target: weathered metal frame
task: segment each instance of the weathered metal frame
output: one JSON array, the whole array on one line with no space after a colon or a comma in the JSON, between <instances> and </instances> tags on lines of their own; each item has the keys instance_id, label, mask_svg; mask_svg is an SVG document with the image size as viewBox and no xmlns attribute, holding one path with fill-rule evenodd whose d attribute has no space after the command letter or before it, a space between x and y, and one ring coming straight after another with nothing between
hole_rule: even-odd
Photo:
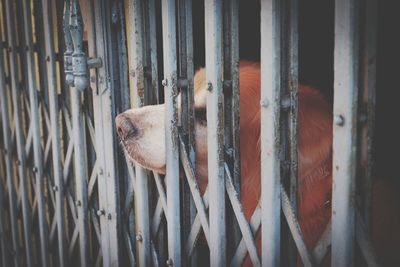
<instances>
[{"instance_id":1,"label":"weathered metal frame","mask_svg":"<svg viewBox=\"0 0 400 267\"><path fill-rule=\"evenodd\" d=\"M112 1L93 1L93 12L91 16L94 24L88 26L89 54L92 58L101 58L103 67L91 71L91 77L97 77L97 84L93 89L93 101L96 144L102 144L96 146L98 177L99 210L97 214L100 218L101 242L101 246L103 262L103 266L110 266L119 265L120 255L120 244L118 240L120 235L120 225L119 221L120 217L119 208L119 180L117 179L116 158L117 146L114 120L115 114L115 110L114 106L115 100L116 79L114 69L117 69L117 61L114 57L113 49L116 44L116 39L111 30L113 17L118 16L116 8L112 8Z\"/></svg>"},{"instance_id":2,"label":"weathered metal frame","mask_svg":"<svg viewBox=\"0 0 400 267\"><path fill-rule=\"evenodd\" d=\"M357 39L358 35L358 1L355 0L347 1L336 0L335 5L335 36L334 65L334 106L333 151L333 178L332 201L332 266L349 266L354 264L355 228L355 179L357 162L356 162L357 106L358 99L357 95L358 77L358 43Z\"/></svg>"},{"instance_id":3,"label":"weathered metal frame","mask_svg":"<svg viewBox=\"0 0 400 267\"><path fill-rule=\"evenodd\" d=\"M88 174L86 148L84 117L82 106L82 93L71 86L70 90L71 112L72 125L73 129L72 135L74 151L74 166L76 193L76 197L75 201L77 214L77 224L79 236L80 260L81 266L85 267L90 265L88 231L89 233L88 220L88 185L87 180ZM77 17L80 16L79 5L77 0L71 0L70 5L70 17L64 17L67 21L66 24L71 28L71 18L74 17L76 21L74 27L82 27L82 24Z\"/></svg>"},{"instance_id":4,"label":"weathered metal frame","mask_svg":"<svg viewBox=\"0 0 400 267\"><path fill-rule=\"evenodd\" d=\"M47 267L49 263L48 246L49 248L48 239L48 226L45 212L44 193L44 171L41 141L41 136L39 118L39 113L36 77L36 68L34 60L33 40L30 2L22 1L23 27L25 46L25 51L27 67L27 85L29 90L30 110L30 123L33 130L33 140L34 162L33 170L35 177L36 189L35 193L37 202L39 224L41 265Z\"/></svg>"},{"instance_id":5,"label":"weathered metal frame","mask_svg":"<svg viewBox=\"0 0 400 267\"><path fill-rule=\"evenodd\" d=\"M280 263L281 208L293 239L290 263L296 264L296 246L305 266L319 265L330 246L331 226L334 237L332 241L332 265L354 264L354 246L356 239L363 255L371 265L379 265L371 245L371 195L373 171L373 141L376 71L376 0L366 2L367 21L358 21L359 4L357 0L336 2L334 141L334 165L333 216L318 244L311 252L307 249L297 220L296 199L297 153L296 149L298 68L297 64L298 0L284 2L286 14L279 1L269 0L262 1L261 43L262 97L262 199L248 223L240 204L239 113L239 96L237 32L238 2L206 1L206 26L207 88L210 164L210 186L202 197L195 176L192 24L191 15L191 0L162 2L164 43L164 83L167 111L166 118L168 162L165 193L162 177L154 173L154 181L158 194L154 207L150 203L151 189L148 172L136 166L134 171L128 162L129 179L124 206L125 214L120 214L119 179L123 172L116 169L117 145L113 120L116 110L116 86L125 76L110 69L124 70L124 64L114 57L117 45L124 45L110 29L116 20L119 1L93 1L88 4L91 8L88 43L90 56L102 58L103 68L90 70L90 86L93 91L94 115L81 108L83 96L71 87L72 123L65 101L60 102L57 75L57 56L54 45L52 1L42 0L44 51L40 51L46 58L43 90L48 93L49 113L36 88L36 67L33 57L39 46L32 42L30 2L18 1L22 9L24 27L17 49L14 19L6 12L7 39L0 44L8 44L9 77L5 77L7 64L0 54L1 116L3 128L4 159L8 190L9 219L12 226L22 222L25 239L20 245L19 236L23 233L11 226L12 244L16 254L12 255L15 266L21 263L19 247L24 245L27 266L38 263L36 252L40 250L43 267L50 264L54 258L47 250L57 228L59 265L66 266L79 237L81 266L90 265L93 242L100 242L96 265L121 264L121 232L135 233L137 258L131 240L132 236L124 237L131 264L158 266L162 256L153 243L163 238L162 219L166 214L168 229L169 265L196 264L196 239L202 229L211 249L211 266L222 266L228 263L232 253L231 266L239 266L247 254L255 266L262 265L253 239L262 222L262 237L264 249L261 256L264 266ZM134 107L159 102L155 14L155 0L139 1L131 0L129 8L131 23L129 50ZM44 208L44 167L52 146L53 172L48 179L54 182L53 191L49 193L56 211L48 226ZM234 251L225 244L226 228L223 212L226 200L230 201L234 218L238 221ZM31 218L38 218L40 234L40 249L34 248L27 235ZM362 211L354 204L356 175L364 177ZM36 182L34 189L27 184L26 157L33 151L35 163L33 171ZM64 217L66 203L72 212L79 211L72 224L76 224L71 237L65 234L70 227ZM69 182L72 155L75 160L75 179L77 198L73 199ZM359 32L358 23L364 23L364 50L358 53ZM52 138L42 145L40 119ZM92 166L87 165L86 149L93 149L97 156ZM178 88L181 93L181 120L182 132L178 133ZM357 154L362 164L369 162L365 173L356 173ZM14 122L9 121L8 98L13 100ZM14 186L16 169L21 183L16 196ZM187 176L185 181L179 182L179 163ZM28 89L22 89L17 77L20 71ZM62 154L61 138L71 137ZM18 111L27 107L28 114L23 121ZM5 11L13 10L11 1L5 0ZM281 178L289 177L289 188L283 186ZM288 173L281 173L281 163L289 166ZM338 229L348 229L348 235L337 235ZM182 198L190 203L180 212ZM131 206L133 197L136 208L134 217ZM280 15L289 16L286 24L281 20ZM25 120L31 123L25 136ZM366 123L356 121L357 113L362 121L366 115ZM16 156L12 145L14 138L17 146ZM180 189L181 184L187 185L182 196ZM16 214L21 203L22 218ZM356 150L359 143L365 144L364 149ZM19 167L14 169L13 161L16 157ZM338 145L346 144L347 154ZM64 126L60 127L60 108ZM96 190L98 198L90 198ZM26 45L25 51L21 50L22 42ZM33 201L28 200L29 193L33 195ZM344 153L351 161L345 162ZM357 84L362 88L358 93Z\"/></svg>"},{"instance_id":6,"label":"weathered metal frame","mask_svg":"<svg viewBox=\"0 0 400 267\"><path fill-rule=\"evenodd\" d=\"M9 61L11 85L13 105L13 115L15 128L17 149L17 166L20 183L20 190L22 207L25 250L26 262L27 266L33 266L33 261L31 233L32 224L31 215L31 208L29 203L27 191L28 190L26 166L25 141L23 135L22 120L20 110L21 105L19 96L21 89L18 80L18 72L16 44L16 37L15 35L16 31L13 14L14 14L12 1L8 0L5 1L7 34L7 41L9 49Z\"/></svg>"},{"instance_id":7,"label":"weathered metal frame","mask_svg":"<svg viewBox=\"0 0 400 267\"><path fill-rule=\"evenodd\" d=\"M66 253L66 246L64 213L64 200L65 196L64 191L63 169L61 157L61 149L60 134L61 130L59 126L59 104L56 77L56 67L55 50L53 29L52 2L48 0L42 0L43 20L45 50L45 54L49 58L46 62L47 88L49 96L50 120L51 126L51 134L53 166L54 184L53 189L55 193L56 203L56 211L57 233L58 244L59 266L62 267L66 266L67 262Z\"/></svg>"},{"instance_id":8,"label":"weathered metal frame","mask_svg":"<svg viewBox=\"0 0 400 267\"><path fill-rule=\"evenodd\" d=\"M280 10L279 1L273 0L262 0L261 5L261 104L261 185L262 231L262 261L264 266L280 266L280 253L281 205L280 183L281 183L279 150L280 144L280 110L281 96L280 92L281 86L280 58L281 38Z\"/></svg>"},{"instance_id":9,"label":"weathered metal frame","mask_svg":"<svg viewBox=\"0 0 400 267\"><path fill-rule=\"evenodd\" d=\"M209 200L214 204L209 206L210 241L209 245L210 249L210 266L226 266L226 233L225 202L225 185L224 160L224 141L223 137L224 133L223 124L223 83L223 65L222 42L223 38L222 31L222 1L205 0L205 17L208 17L205 21L206 63L207 103L207 128L208 162Z\"/></svg>"},{"instance_id":10,"label":"weathered metal frame","mask_svg":"<svg viewBox=\"0 0 400 267\"><path fill-rule=\"evenodd\" d=\"M11 226L12 248L14 252L13 255L13 262L15 266L19 266L20 262L19 243L19 230L12 226L17 225L17 201L14 182L14 178L13 155L12 140L9 117L10 108L8 104L8 100L9 98L8 94L9 88L6 83L6 73L5 62L3 57L4 53L4 48L3 46L4 40L1 40L0 63L0 98L1 104L3 141L4 147L3 153L5 160L6 174L9 208L10 220ZM3 264L6 256L7 255L3 254ZM0 22L4 27L4 20Z\"/></svg>"},{"instance_id":11,"label":"weathered metal frame","mask_svg":"<svg viewBox=\"0 0 400 267\"><path fill-rule=\"evenodd\" d=\"M143 106L146 101L146 94L149 91L145 89L144 64L144 41L145 37L142 31L143 24L142 1L129 1L129 16L132 20L129 38L130 38L130 47L129 51L131 56L131 68L130 73L131 85L134 89L133 107L136 108ZM135 196L135 216L136 222L135 227L137 243L137 255L139 266L145 266L150 265L151 255L150 225L149 206L149 190L148 179L146 170L139 166L135 166L135 180L136 188L134 196Z\"/></svg>"},{"instance_id":12,"label":"weathered metal frame","mask_svg":"<svg viewBox=\"0 0 400 267\"><path fill-rule=\"evenodd\" d=\"M179 169L179 151L178 130L177 126L178 118L178 109L177 105L178 91L177 83L178 81L176 39L177 41L176 26L176 6L174 0L167 0L162 2L163 48L164 72L164 77L163 84L165 92L165 125L166 163L166 174L165 178L166 182L167 208L166 212L168 235L168 265L182 266L181 245L181 228L180 195L176 192L180 192Z\"/></svg>"}]
</instances>

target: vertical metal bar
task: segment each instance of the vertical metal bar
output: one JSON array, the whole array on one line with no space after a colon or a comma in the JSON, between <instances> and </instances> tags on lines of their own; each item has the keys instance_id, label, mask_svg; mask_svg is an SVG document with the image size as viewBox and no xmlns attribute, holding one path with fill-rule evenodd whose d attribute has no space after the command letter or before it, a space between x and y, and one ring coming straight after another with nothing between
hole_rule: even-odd
<instances>
[{"instance_id":1,"label":"vertical metal bar","mask_svg":"<svg viewBox=\"0 0 400 267\"><path fill-rule=\"evenodd\" d=\"M143 106L145 104L146 94L150 92L146 89L144 74L144 45L145 33L143 24L144 20L142 10L143 1L137 0L129 0L129 10L130 26L129 37L130 41L128 51L130 64L132 68L130 71L130 83L132 88L134 88L133 107L136 108ZM147 173L141 166L137 165L135 167L136 178L135 203L136 234L138 238L136 243L139 266L147 266L151 265L151 251L150 228L149 201L149 189Z\"/></svg>"},{"instance_id":2,"label":"vertical metal bar","mask_svg":"<svg viewBox=\"0 0 400 267\"><path fill-rule=\"evenodd\" d=\"M150 53L150 63L149 61L151 72L151 81L152 89L155 93L156 99L156 103L159 103L160 98L159 97L159 79L158 75L157 42L157 33L156 20L157 16L156 11L156 0L148 0L148 23L149 27L147 32L148 38L148 53Z\"/></svg>"},{"instance_id":3,"label":"vertical metal bar","mask_svg":"<svg viewBox=\"0 0 400 267\"><path fill-rule=\"evenodd\" d=\"M52 151L52 161L54 180L56 203L56 213L58 246L59 266L63 267L67 265L66 252L65 227L64 216L64 188L63 173L61 159L61 139L59 121L59 112L58 93L56 77L55 51L54 42L52 7L52 2L49 0L42 0L43 27L44 31L45 54L47 59L46 64L47 85L48 87L50 115Z\"/></svg>"},{"instance_id":4,"label":"vertical metal bar","mask_svg":"<svg viewBox=\"0 0 400 267\"><path fill-rule=\"evenodd\" d=\"M223 5L224 19L223 45L224 53L224 82L223 86L224 94L224 139L225 159L233 175L233 183L236 191L240 199L240 99L239 76L239 0L224 1ZM241 238L241 234L240 229L235 219L233 210L229 210L227 214L227 244L227 251L228 257L232 256Z\"/></svg>"},{"instance_id":5,"label":"vertical metal bar","mask_svg":"<svg viewBox=\"0 0 400 267\"><path fill-rule=\"evenodd\" d=\"M4 171L3 158L5 161L5 157L4 151L1 156L0 163L0 207L2 207L0 210L0 255L2 266L8 266L7 260L8 256L6 245L7 241L5 236L5 232L6 210L4 209L5 205L4 201L5 191L3 185L3 177L5 180L6 176L6 175ZM1 117L0 115L0 119L1 121Z\"/></svg>"},{"instance_id":6,"label":"vertical metal bar","mask_svg":"<svg viewBox=\"0 0 400 267\"><path fill-rule=\"evenodd\" d=\"M193 79L194 75L193 54L193 42L192 9L192 0L180 0L178 3L178 35L179 45L178 43L179 62L178 66L179 78L181 85L177 84L180 88L181 102L181 114L180 112L181 121L182 137L185 144L185 148L192 166L195 166L195 137L194 98L194 94ZM191 227L197 211L195 207L193 199L191 196L189 185L184 182L183 195L183 214L184 240L186 241L189 235ZM185 256L186 264L190 264L192 266L197 266L198 262L198 258L195 250L190 259Z\"/></svg>"},{"instance_id":7,"label":"vertical metal bar","mask_svg":"<svg viewBox=\"0 0 400 267\"><path fill-rule=\"evenodd\" d=\"M76 200L78 215L77 225L79 232L79 241L81 266L85 267L90 265L89 246L88 203L88 188L87 179L88 175L86 147L85 128L82 109L82 95L75 86L70 88L71 102L71 110L74 146L74 162L75 178ZM70 29L74 29L75 35L75 41L74 48L81 45L79 38L83 38L79 34L82 33L82 21L80 17L80 13L78 0L72 0L70 8L70 19L68 24ZM73 63L77 63L76 59L82 56L82 48L80 48L72 54L72 59ZM74 83L77 81L76 76L74 76ZM76 64L72 67L75 71Z\"/></svg>"},{"instance_id":8,"label":"vertical metal bar","mask_svg":"<svg viewBox=\"0 0 400 267\"><path fill-rule=\"evenodd\" d=\"M335 38L334 61L334 118L333 141L333 184L332 207L332 266L351 266L354 264L355 216L355 186L356 162L357 113L358 49L357 37L358 31L357 27L358 9L358 0L336 0L335 7Z\"/></svg>"},{"instance_id":9,"label":"vertical metal bar","mask_svg":"<svg viewBox=\"0 0 400 267\"><path fill-rule=\"evenodd\" d=\"M285 28L287 33L285 40L287 47L287 55L286 68L287 72L286 87L285 85L290 101L290 105L288 112L287 122L289 131L287 136L288 140L282 140L282 142L287 142L289 146L288 156L290 171L288 174L289 178L289 188L288 193L291 205L296 216L297 216L297 175L298 171L297 162L297 124L298 102L298 24L299 0L287 0L287 23ZM288 254L288 263L292 266L297 266L297 249L291 233L288 228L287 248Z\"/></svg>"},{"instance_id":10,"label":"vertical metal bar","mask_svg":"<svg viewBox=\"0 0 400 267\"><path fill-rule=\"evenodd\" d=\"M225 196L224 151L224 144L223 99L222 76L223 72L222 51L222 42L223 38L222 33L222 1L207 0L205 3L205 31L206 53L206 70L207 92L207 131L208 153L208 174L210 203L214 203L209 207L210 239L210 265L214 267L219 266L226 266L226 240L225 207Z\"/></svg>"},{"instance_id":11,"label":"vertical metal bar","mask_svg":"<svg viewBox=\"0 0 400 267\"><path fill-rule=\"evenodd\" d=\"M280 260L281 199L280 193L280 182L281 184L279 151L280 143L280 101L281 79L281 42L280 1L276 0L262 0L261 4L261 109L261 201L262 213L261 217L262 225L262 262L263 266L280 266Z\"/></svg>"},{"instance_id":12,"label":"vertical metal bar","mask_svg":"<svg viewBox=\"0 0 400 267\"><path fill-rule=\"evenodd\" d=\"M13 149L11 143L11 133L10 128L9 113L10 109L8 104L8 100L7 87L5 80L5 73L6 73L4 65L5 64L3 56L3 40L0 40L0 95L1 106L2 120L2 125L4 145L4 153L6 169L9 205L10 223L13 251L13 258L14 266L20 266L20 257L18 236L17 207L17 201L15 193L14 177L13 162L12 164L13 154ZM2 20L1 23L4 25Z\"/></svg>"},{"instance_id":13,"label":"vertical metal bar","mask_svg":"<svg viewBox=\"0 0 400 267\"><path fill-rule=\"evenodd\" d=\"M177 79L177 61L176 38L176 8L174 0L167 0L162 2L163 40L164 74L164 79L163 83L165 91L165 121L166 155L166 177L167 203L168 208L167 215L168 243L169 263L178 266L182 266L181 251L180 196L179 173L179 157L178 134L178 129L177 125L178 121L177 96L178 96Z\"/></svg>"},{"instance_id":14,"label":"vertical metal bar","mask_svg":"<svg viewBox=\"0 0 400 267\"><path fill-rule=\"evenodd\" d=\"M17 164L18 166L18 173L20 181L20 188L22 205L23 223L25 245L26 261L27 266L33 266L32 249L32 238L31 216L30 207L27 190L28 190L26 168L25 144L24 139L22 121L20 109L20 90L18 82L18 72L16 48L16 41L15 34L17 30L14 23L14 10L12 0L5 0L6 8L7 34L7 38L9 49L9 57L10 71L12 94L14 112L14 121L16 132L16 138L18 158Z\"/></svg>"},{"instance_id":15,"label":"vertical metal bar","mask_svg":"<svg viewBox=\"0 0 400 267\"><path fill-rule=\"evenodd\" d=\"M71 109L73 132L74 154L74 167L75 175L76 197L76 203L78 214L77 224L79 231L80 257L81 266L89 266L88 223L88 199L87 180L88 176L86 160L86 149L83 117L82 108L81 93L74 88L70 88L71 102Z\"/></svg>"},{"instance_id":16,"label":"vertical metal bar","mask_svg":"<svg viewBox=\"0 0 400 267\"><path fill-rule=\"evenodd\" d=\"M100 216L101 238L101 246L103 257L103 266L116 266L120 265L119 252L119 222L120 218L119 209L119 182L117 178L116 162L117 140L114 129L115 105L114 89L116 91L115 81L117 80L114 72L117 67L117 59L113 52L115 51L116 39L111 30L111 21L112 17L118 17L116 8L112 8L111 1L103 1L94 1L94 11L92 14L94 25L87 25L89 44L89 52L91 57L97 57L102 59L103 67L97 69L97 73L91 71L91 75L97 75L97 84L93 93L93 100L94 116L96 132L96 149L99 168L104 170L102 175L99 171L98 180L99 206L104 210L104 216Z\"/></svg>"},{"instance_id":17,"label":"vertical metal bar","mask_svg":"<svg viewBox=\"0 0 400 267\"><path fill-rule=\"evenodd\" d=\"M41 140L38 101L37 96L36 69L34 59L32 28L31 11L30 1L22 1L23 23L23 29L24 34L27 69L27 85L29 89L30 109L30 121L33 132L33 140L34 162L33 173L34 171L36 186L36 196L38 211L40 242L41 265L45 267L48 266L48 234L45 205L44 200L44 176Z\"/></svg>"},{"instance_id":18,"label":"vertical metal bar","mask_svg":"<svg viewBox=\"0 0 400 267\"><path fill-rule=\"evenodd\" d=\"M375 117L376 78L376 65L377 21L377 0L369 0L365 2L365 8L363 24L363 43L362 58L362 65L360 81L361 83L360 87L362 91L361 105L361 114L360 118L366 121L361 121L362 125L360 136L361 137L360 158L363 184L364 224L368 233L371 233L372 207L372 185L374 173L374 160L373 156L374 152L374 139Z\"/></svg>"}]
</instances>

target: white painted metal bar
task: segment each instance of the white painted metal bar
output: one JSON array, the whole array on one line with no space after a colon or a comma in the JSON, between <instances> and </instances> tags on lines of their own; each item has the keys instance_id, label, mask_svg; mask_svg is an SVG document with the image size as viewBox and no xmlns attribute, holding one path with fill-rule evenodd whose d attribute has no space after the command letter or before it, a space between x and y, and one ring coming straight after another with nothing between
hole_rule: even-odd
<instances>
[{"instance_id":1,"label":"white painted metal bar","mask_svg":"<svg viewBox=\"0 0 400 267\"><path fill-rule=\"evenodd\" d=\"M5 6L7 33L7 38L9 49L9 61L12 93L14 121L16 132L17 153L18 157L17 163L18 167L18 173L20 181L20 185L22 206L23 223L25 247L25 253L26 265L30 267L34 264L33 260L32 245L32 227L30 206L28 196L28 188L26 168L25 142L23 134L21 111L20 94L21 89L19 84L18 77L19 72L17 63L16 30L14 21L15 15L14 3L10 0L5 0Z\"/></svg>"},{"instance_id":2,"label":"white painted metal bar","mask_svg":"<svg viewBox=\"0 0 400 267\"><path fill-rule=\"evenodd\" d=\"M262 213L261 217L262 225L262 266L280 266L280 258L281 206L280 185L281 181L280 172L280 160L279 156L280 138L280 101L281 79L281 42L280 1L276 0L262 0L261 3L261 104L261 201Z\"/></svg>"},{"instance_id":3,"label":"white painted metal bar","mask_svg":"<svg viewBox=\"0 0 400 267\"><path fill-rule=\"evenodd\" d=\"M214 267L221 266L226 266L226 229L225 206L225 192L224 153L224 139L223 104L223 86L222 81L223 77L222 44L223 37L222 32L222 1L208 0L205 3L205 25L206 59L207 104L207 131L208 153L208 170L209 192L209 200L212 204L209 208L210 240L210 266Z\"/></svg>"},{"instance_id":4,"label":"white painted metal bar","mask_svg":"<svg viewBox=\"0 0 400 267\"><path fill-rule=\"evenodd\" d=\"M33 144L34 164L33 171L35 176L37 205L38 205L38 213L40 244L40 262L43 267L47 267L49 263L48 246L48 228L46 216L46 209L44 199L44 172L42 152L39 116L36 76L36 68L34 60L34 52L32 30L31 9L30 2L26 1L22 1L23 25L22 31L24 32L25 50L27 69L27 84L29 91L30 109L31 113L30 120L31 126L33 130Z\"/></svg>"},{"instance_id":5,"label":"white painted metal bar","mask_svg":"<svg viewBox=\"0 0 400 267\"><path fill-rule=\"evenodd\" d=\"M12 160L13 158L13 151L12 144L10 127L9 114L10 110L8 102L8 96L7 92L8 88L6 84L5 77L6 72L4 67L5 62L3 56L4 47L3 46L3 40L1 40L0 51L0 96L1 106L3 139L4 147L5 169L7 178L7 182L9 209L10 223L12 242L13 254L12 252L14 266L18 266L20 265L19 236L17 227L12 227L17 225L17 201L15 193L14 176L14 172ZM4 26L3 21L1 21L2 26Z\"/></svg>"},{"instance_id":6,"label":"white painted metal bar","mask_svg":"<svg viewBox=\"0 0 400 267\"><path fill-rule=\"evenodd\" d=\"M357 110L358 62L358 25L357 21L358 17L358 0L336 0L335 5L335 37L334 60L334 117L333 140L333 181L332 204L332 266L351 266L354 264L355 218L355 185L356 165Z\"/></svg>"},{"instance_id":7,"label":"white painted metal bar","mask_svg":"<svg viewBox=\"0 0 400 267\"><path fill-rule=\"evenodd\" d=\"M97 77L97 85L92 87L93 93L93 104L96 141L96 153L99 166L98 179L99 209L105 211L103 215L99 217L101 233L101 246L103 266L116 266L120 265L120 245L118 239L120 235L119 224L120 217L119 208L119 180L117 176L116 163L117 141L114 122L115 112L115 101L114 92L116 79L114 69L118 69L118 62L116 57L113 53L116 42L116 32L112 33L111 24L112 16L118 16L116 7L112 8L111 1L102 0L94 2L94 9L86 9L91 15L92 23L87 24L89 45L89 56L93 58L101 58L103 67L91 70L91 77Z\"/></svg>"},{"instance_id":8,"label":"white painted metal bar","mask_svg":"<svg viewBox=\"0 0 400 267\"><path fill-rule=\"evenodd\" d=\"M177 41L176 26L176 11L175 0L166 0L162 2L163 48L164 70L164 78L163 82L165 93L165 133L166 155L166 180L167 202L168 207L167 216L168 244L168 250L169 258L167 264L179 267L182 266L181 243L181 223L180 200L179 161L178 122L178 116L177 99L178 95L177 80L177 52L176 45Z\"/></svg>"},{"instance_id":9,"label":"white painted metal bar","mask_svg":"<svg viewBox=\"0 0 400 267\"><path fill-rule=\"evenodd\" d=\"M133 89L133 107L138 108L146 104L145 102L146 96L149 92L148 87L146 87L144 72L144 60L145 48L144 44L146 36L144 32L143 1L137 0L130 0L128 3L128 11L130 23L129 37L129 45L128 49L129 61L131 67L130 72L130 84ZM135 168L136 181L134 198L135 196L135 218L137 259L139 266L149 266L151 263L151 249L150 228L149 201L149 189L147 171L137 164Z\"/></svg>"}]
</instances>

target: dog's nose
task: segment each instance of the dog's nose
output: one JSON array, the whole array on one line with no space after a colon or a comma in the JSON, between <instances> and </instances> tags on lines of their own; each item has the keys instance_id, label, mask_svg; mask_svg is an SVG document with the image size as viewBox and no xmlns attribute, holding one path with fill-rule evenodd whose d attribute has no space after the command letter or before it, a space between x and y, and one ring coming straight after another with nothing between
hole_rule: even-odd
<instances>
[{"instance_id":1,"label":"dog's nose","mask_svg":"<svg viewBox=\"0 0 400 267\"><path fill-rule=\"evenodd\" d=\"M124 141L125 140L129 138L132 138L138 135L138 129L136 126L126 115L122 113L117 116L115 120L116 124L117 132L120 139Z\"/></svg>"}]
</instances>

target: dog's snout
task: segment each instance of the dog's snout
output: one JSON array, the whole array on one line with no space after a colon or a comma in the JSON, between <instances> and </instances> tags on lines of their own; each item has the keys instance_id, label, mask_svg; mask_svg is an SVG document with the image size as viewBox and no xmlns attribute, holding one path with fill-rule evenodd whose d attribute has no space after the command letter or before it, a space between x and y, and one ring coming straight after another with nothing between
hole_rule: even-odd
<instances>
[{"instance_id":1,"label":"dog's snout","mask_svg":"<svg viewBox=\"0 0 400 267\"><path fill-rule=\"evenodd\" d=\"M121 140L127 140L128 138L132 138L138 135L138 129L136 125L124 114L119 114L116 118L116 126L118 135Z\"/></svg>"}]
</instances>

